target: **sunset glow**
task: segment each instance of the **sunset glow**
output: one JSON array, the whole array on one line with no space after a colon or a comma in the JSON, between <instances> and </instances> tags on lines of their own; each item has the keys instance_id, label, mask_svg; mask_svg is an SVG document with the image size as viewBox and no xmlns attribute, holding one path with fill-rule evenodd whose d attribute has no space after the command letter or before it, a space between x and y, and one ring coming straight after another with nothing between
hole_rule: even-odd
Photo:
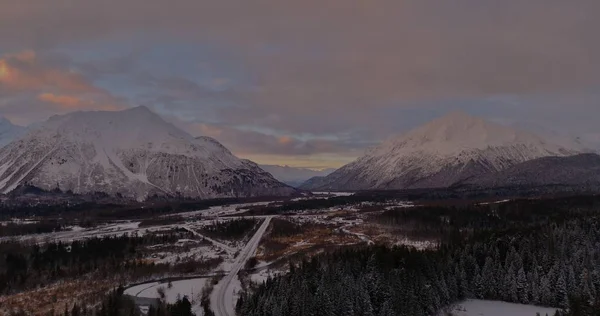
<instances>
[{"instance_id":1,"label":"sunset glow","mask_svg":"<svg viewBox=\"0 0 600 316\"><path fill-rule=\"evenodd\" d=\"M8 76L10 75L8 67L5 61L4 60L0 60L0 80L7 80Z\"/></svg>"}]
</instances>

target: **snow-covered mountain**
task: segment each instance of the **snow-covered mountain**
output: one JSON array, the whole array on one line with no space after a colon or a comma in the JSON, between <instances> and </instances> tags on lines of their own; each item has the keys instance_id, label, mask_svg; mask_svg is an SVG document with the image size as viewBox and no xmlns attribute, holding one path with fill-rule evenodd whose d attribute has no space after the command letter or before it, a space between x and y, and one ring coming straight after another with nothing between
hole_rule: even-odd
<instances>
[{"instance_id":1,"label":"snow-covered mountain","mask_svg":"<svg viewBox=\"0 0 600 316\"><path fill-rule=\"evenodd\" d=\"M262 169L270 173L278 180L287 184L295 187L300 185L310 179L314 177L323 177L336 170L335 169L313 170L314 169L292 167L288 166L272 165L259 165Z\"/></svg>"},{"instance_id":2,"label":"snow-covered mountain","mask_svg":"<svg viewBox=\"0 0 600 316\"><path fill-rule=\"evenodd\" d=\"M61 116L54 116L23 137L9 144L0 150L0 191L7 193L23 183L46 189L70 190L76 193L104 192L112 195L119 194L140 199L153 195L179 195L187 197L203 198L267 195L287 195L296 191L280 182L251 162L239 159L217 141L207 137L196 138L168 123L144 106L117 112L76 112Z\"/></svg>"},{"instance_id":3,"label":"snow-covered mountain","mask_svg":"<svg viewBox=\"0 0 600 316\"><path fill-rule=\"evenodd\" d=\"M321 190L348 190L426 188L447 187L459 181L478 175L502 170L522 162L542 157L553 156L569 156L586 151L574 142L568 146L551 142L528 132L508 127L459 112L432 121L401 136L393 138L370 150L362 157L310 185L303 185L302 189Z\"/></svg>"},{"instance_id":4,"label":"snow-covered mountain","mask_svg":"<svg viewBox=\"0 0 600 316\"><path fill-rule=\"evenodd\" d=\"M3 147L14 140L20 137L25 133L26 129L25 127L15 125L7 119L3 117L0 117L0 148Z\"/></svg>"}]
</instances>

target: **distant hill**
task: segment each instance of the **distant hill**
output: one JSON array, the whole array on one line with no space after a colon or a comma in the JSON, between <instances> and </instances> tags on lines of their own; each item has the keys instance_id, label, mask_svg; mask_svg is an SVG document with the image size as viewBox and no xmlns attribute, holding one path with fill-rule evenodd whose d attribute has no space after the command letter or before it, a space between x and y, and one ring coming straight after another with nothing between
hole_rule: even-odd
<instances>
[{"instance_id":1,"label":"distant hill","mask_svg":"<svg viewBox=\"0 0 600 316\"><path fill-rule=\"evenodd\" d=\"M336 170L334 169L315 170L306 168L299 168L287 166L271 165L259 165L262 169L268 172L273 175L276 179L291 186L298 187L306 181L311 178L316 177L322 177L327 175Z\"/></svg>"}]
</instances>

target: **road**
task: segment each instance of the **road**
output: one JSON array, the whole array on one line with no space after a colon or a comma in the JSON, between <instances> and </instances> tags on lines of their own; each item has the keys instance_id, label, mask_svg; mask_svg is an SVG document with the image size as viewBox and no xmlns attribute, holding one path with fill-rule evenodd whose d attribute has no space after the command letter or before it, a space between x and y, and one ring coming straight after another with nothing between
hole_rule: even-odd
<instances>
[{"instance_id":1,"label":"road","mask_svg":"<svg viewBox=\"0 0 600 316\"><path fill-rule=\"evenodd\" d=\"M194 235L194 236L202 238L210 242L214 245L221 248L230 253L235 253L236 251L237 250L221 242L215 240L211 238L205 236L199 233L198 232L187 225L181 227Z\"/></svg>"},{"instance_id":2,"label":"road","mask_svg":"<svg viewBox=\"0 0 600 316\"><path fill-rule=\"evenodd\" d=\"M247 260L254 255L262 237L265 232L266 231L273 216L267 216L264 221L251 239L237 257L228 275L227 275L216 285L211 297L211 306L216 315L217 316L235 316L235 306L234 297L235 283L233 282L237 277L238 272L243 268Z\"/></svg>"}]
</instances>

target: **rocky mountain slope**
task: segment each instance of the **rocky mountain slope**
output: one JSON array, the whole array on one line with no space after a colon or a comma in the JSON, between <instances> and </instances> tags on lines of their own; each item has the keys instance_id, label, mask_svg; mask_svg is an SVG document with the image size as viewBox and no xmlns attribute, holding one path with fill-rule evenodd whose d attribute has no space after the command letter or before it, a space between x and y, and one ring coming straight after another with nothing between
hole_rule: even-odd
<instances>
[{"instance_id":1,"label":"rocky mountain slope","mask_svg":"<svg viewBox=\"0 0 600 316\"><path fill-rule=\"evenodd\" d=\"M0 190L5 194L23 183L49 190L56 189L78 193L103 192L113 195L119 194L141 200L153 194L203 198L267 195L288 195L296 191L281 183L252 162L239 159L214 139L203 137L196 138L168 123L144 106L118 112L76 112L61 116L54 116L20 139L9 144L0 150Z\"/></svg>"},{"instance_id":2,"label":"rocky mountain slope","mask_svg":"<svg viewBox=\"0 0 600 316\"><path fill-rule=\"evenodd\" d=\"M556 185L567 186L600 187L600 155L589 153L566 157L545 157L527 161L497 172L483 175L466 180L458 185L466 185L485 188L496 187L523 187Z\"/></svg>"},{"instance_id":3,"label":"rocky mountain slope","mask_svg":"<svg viewBox=\"0 0 600 316\"><path fill-rule=\"evenodd\" d=\"M391 139L368 151L364 156L341 168L324 178L301 187L310 190L355 190L378 189L435 188L446 187L477 175L496 172L526 161L547 156L570 156L580 153L584 150L575 143L568 147L563 144L559 145L530 133L491 122L462 113L453 113L412 130L405 134Z\"/></svg>"}]
</instances>

